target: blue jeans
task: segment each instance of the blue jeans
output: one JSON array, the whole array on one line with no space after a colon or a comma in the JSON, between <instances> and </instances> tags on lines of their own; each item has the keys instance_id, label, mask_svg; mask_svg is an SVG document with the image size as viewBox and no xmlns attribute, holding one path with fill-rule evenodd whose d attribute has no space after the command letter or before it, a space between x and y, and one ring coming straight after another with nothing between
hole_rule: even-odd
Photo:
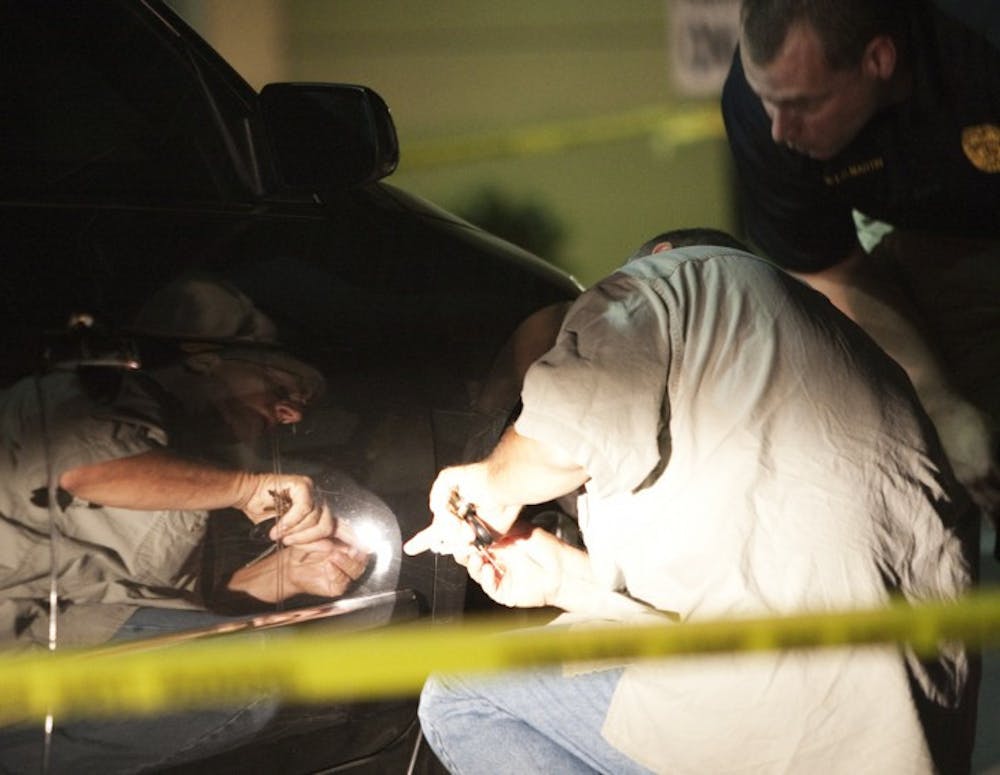
<instances>
[{"instance_id":1,"label":"blue jeans","mask_svg":"<svg viewBox=\"0 0 1000 775\"><path fill-rule=\"evenodd\" d=\"M267 697L259 697L233 706L134 718L82 719L61 723L56 717L50 743L49 774L90 772L106 774L147 772L199 759L234 747L250 739L270 721L277 709L277 700ZM43 725L39 722L0 729L0 773L43 773L45 742ZM205 612L144 608L138 610L116 633L115 640L160 634L224 622L227 618Z\"/></svg>"},{"instance_id":2,"label":"blue jeans","mask_svg":"<svg viewBox=\"0 0 1000 775\"><path fill-rule=\"evenodd\" d=\"M511 673L489 678L430 677L420 697L419 715L425 739L452 775L520 773L543 773L557 775L567 773L647 774L651 772L607 743L600 733L612 695L622 671L615 669L566 677L558 669Z\"/></svg>"}]
</instances>

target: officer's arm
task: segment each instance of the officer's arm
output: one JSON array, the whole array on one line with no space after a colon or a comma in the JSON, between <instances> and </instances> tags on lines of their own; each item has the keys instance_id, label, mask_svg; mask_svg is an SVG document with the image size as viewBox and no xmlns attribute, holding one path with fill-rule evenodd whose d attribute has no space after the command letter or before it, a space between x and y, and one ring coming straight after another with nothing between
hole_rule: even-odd
<instances>
[{"instance_id":1,"label":"officer's arm","mask_svg":"<svg viewBox=\"0 0 1000 775\"><path fill-rule=\"evenodd\" d=\"M792 273L826 296L834 305L864 329L908 374L925 409L932 419L958 478L965 483L973 482L987 475L991 465L990 432L985 416L957 393L945 373L939 357L921 331L916 312L899 292L897 286L878 273L859 246L838 263L814 273Z\"/></svg>"}]
</instances>

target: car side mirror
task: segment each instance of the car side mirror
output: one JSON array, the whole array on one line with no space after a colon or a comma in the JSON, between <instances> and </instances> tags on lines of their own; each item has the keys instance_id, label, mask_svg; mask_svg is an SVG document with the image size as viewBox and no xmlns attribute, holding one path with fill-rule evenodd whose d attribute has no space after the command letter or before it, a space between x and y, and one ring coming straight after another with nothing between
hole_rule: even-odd
<instances>
[{"instance_id":1,"label":"car side mirror","mask_svg":"<svg viewBox=\"0 0 1000 775\"><path fill-rule=\"evenodd\" d=\"M313 192L346 189L378 180L392 173L398 164L399 152L395 128L387 106L378 94L364 86L341 84L277 83L266 85L260 93L261 114L281 182L287 187Z\"/></svg>"}]
</instances>

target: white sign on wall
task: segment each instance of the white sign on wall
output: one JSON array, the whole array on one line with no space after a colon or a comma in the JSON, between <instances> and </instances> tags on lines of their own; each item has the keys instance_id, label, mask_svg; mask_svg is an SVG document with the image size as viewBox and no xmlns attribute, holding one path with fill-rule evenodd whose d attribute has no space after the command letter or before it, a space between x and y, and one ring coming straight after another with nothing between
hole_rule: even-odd
<instances>
[{"instance_id":1,"label":"white sign on wall","mask_svg":"<svg viewBox=\"0 0 1000 775\"><path fill-rule=\"evenodd\" d=\"M738 37L739 0L666 0L669 31L669 57L674 86L679 96L692 97L711 97L719 94L729 68Z\"/></svg>"}]
</instances>

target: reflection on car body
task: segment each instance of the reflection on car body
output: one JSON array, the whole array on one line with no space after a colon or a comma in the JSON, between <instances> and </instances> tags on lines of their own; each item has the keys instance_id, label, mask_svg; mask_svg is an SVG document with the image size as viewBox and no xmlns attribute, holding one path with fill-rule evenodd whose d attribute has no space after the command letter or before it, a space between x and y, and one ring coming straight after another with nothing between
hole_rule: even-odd
<instances>
[{"instance_id":1,"label":"reflection on car body","mask_svg":"<svg viewBox=\"0 0 1000 775\"><path fill-rule=\"evenodd\" d=\"M425 524L428 488L438 468L488 448L517 408L510 373L496 361L516 326L538 309L574 299L580 286L542 261L380 180L396 166L397 150L389 112L375 93L359 86L280 85L257 94L166 6L153 0L70 0L55 4L13 0L2 5L6 107L1 116L0 241L6 280L0 296L5 335L0 342L0 381L7 386L28 374L79 366L110 373L138 361L146 368L163 354L155 341L126 331L141 306L156 290L193 271L208 271L236 287L275 324L282 347L321 371L328 391L295 425L276 427L278 457L272 447L229 449L244 465L312 477L336 513L351 524L374 558L364 574L339 603L305 596L286 605L281 615L295 617L298 608L337 613L347 627L371 627L410 617L459 618L466 604L465 573L453 563L400 555L400 541ZM426 753L411 761L417 738L414 698L393 702L351 703L322 708L283 708L252 745L188 766L191 771L232 767L248 772L395 771L436 767ZM238 512L212 513L205 546L212 572L222 577L264 550ZM271 625L274 606L263 606L240 619Z\"/></svg>"}]
</instances>

